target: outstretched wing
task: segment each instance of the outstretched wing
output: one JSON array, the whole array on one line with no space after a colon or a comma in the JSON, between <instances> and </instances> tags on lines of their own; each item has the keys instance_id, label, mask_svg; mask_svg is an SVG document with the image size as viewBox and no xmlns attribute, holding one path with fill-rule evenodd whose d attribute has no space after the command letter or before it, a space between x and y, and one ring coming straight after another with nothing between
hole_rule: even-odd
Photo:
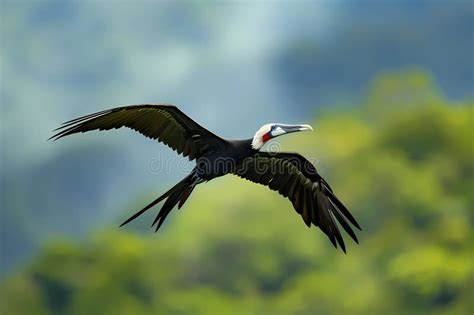
<instances>
[{"instance_id":1,"label":"outstretched wing","mask_svg":"<svg viewBox=\"0 0 474 315\"><path fill-rule=\"evenodd\" d=\"M143 105L134 105L115 108L92 114L68 121L58 128L59 132L50 138L56 140L68 135L81 132L85 132L93 130L107 130L115 128L127 127L135 130L148 137L162 142L174 150L192 160L206 153L214 150L225 145L226 141L201 126L186 115L174 105L155 105L145 104Z\"/></svg>"},{"instance_id":2,"label":"outstretched wing","mask_svg":"<svg viewBox=\"0 0 474 315\"><path fill-rule=\"evenodd\" d=\"M280 153L260 152L245 159L238 164L234 173L239 176L256 183L264 185L286 197L292 202L295 209L302 217L308 228L312 224L319 227L328 237L335 247L339 244L345 253L345 245L338 226L337 221L357 244L358 240L352 228L351 224L360 230L360 226L348 210L334 194L328 184L317 172L313 164L297 153Z\"/></svg>"}]
</instances>

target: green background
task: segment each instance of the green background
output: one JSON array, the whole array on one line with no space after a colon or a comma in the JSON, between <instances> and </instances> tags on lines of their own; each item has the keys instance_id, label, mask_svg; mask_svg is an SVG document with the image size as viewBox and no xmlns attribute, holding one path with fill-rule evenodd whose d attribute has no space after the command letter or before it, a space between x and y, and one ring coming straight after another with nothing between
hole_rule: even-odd
<instances>
[{"instance_id":1,"label":"green background","mask_svg":"<svg viewBox=\"0 0 474 315\"><path fill-rule=\"evenodd\" d=\"M471 315L474 311L473 255L474 121L474 4L467 0L405 0L231 1L0 0L0 315L170 314L185 315L266 314L287 315L318 314L344 315L413 314ZM229 175L197 187L183 209L173 211L157 235L150 227L158 207L124 228L117 228L121 222L166 191L195 166L165 147L127 129L79 134L54 142L45 141L63 121L120 105L171 102L208 129L228 139L251 138L263 123L312 124L314 131L279 137L265 147L298 152L310 159L362 226L357 246L346 234L347 255L333 248L326 236L317 228L308 229L289 201L266 188Z\"/></svg>"},{"instance_id":2,"label":"green background","mask_svg":"<svg viewBox=\"0 0 474 315\"><path fill-rule=\"evenodd\" d=\"M468 314L472 309L472 241L471 232L473 200L473 153L472 140L473 110L472 101L451 103L440 95L429 76L419 71L381 74L369 87L363 104L355 110L324 110L313 123L316 132L295 135L281 140L283 148L317 158L317 166L362 225L359 245L349 244L347 256L333 248L325 235L315 228L308 229L286 199L262 186L229 176L198 187L185 208L171 214L163 229L156 235L144 227L152 218L152 213L131 227L117 229L114 222L97 230L84 241L53 240L29 263L2 285L3 314ZM140 197L131 207L137 208L148 201ZM133 229L148 232L140 234Z\"/></svg>"}]
</instances>

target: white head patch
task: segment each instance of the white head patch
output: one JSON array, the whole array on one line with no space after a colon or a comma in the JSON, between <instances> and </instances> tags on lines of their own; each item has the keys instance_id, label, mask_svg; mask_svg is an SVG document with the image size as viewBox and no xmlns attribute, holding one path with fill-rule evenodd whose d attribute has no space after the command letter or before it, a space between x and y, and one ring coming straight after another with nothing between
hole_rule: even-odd
<instances>
[{"instance_id":1,"label":"white head patch","mask_svg":"<svg viewBox=\"0 0 474 315\"><path fill-rule=\"evenodd\" d=\"M263 136L269 132L270 132L272 125L275 125L273 124L265 124L257 131L253 138L252 144L252 148L256 150L259 150L265 143Z\"/></svg>"}]
</instances>

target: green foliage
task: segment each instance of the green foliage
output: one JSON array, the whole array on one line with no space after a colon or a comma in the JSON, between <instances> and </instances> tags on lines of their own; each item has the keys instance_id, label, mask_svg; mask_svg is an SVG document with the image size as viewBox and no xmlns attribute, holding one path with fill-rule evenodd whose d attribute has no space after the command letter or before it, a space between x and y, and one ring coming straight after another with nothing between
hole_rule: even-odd
<instances>
[{"instance_id":1,"label":"green foliage","mask_svg":"<svg viewBox=\"0 0 474 315\"><path fill-rule=\"evenodd\" d=\"M470 234L474 201L470 194L474 185L472 128L474 119L472 103L451 104L442 98L427 75L416 71L407 73L385 74L373 82L366 104L351 112L329 112L315 122L316 132L286 138L283 148L302 152L308 157L318 157L315 164L362 224L361 245L349 244L347 255L333 249L326 237L316 229L307 229L288 201L265 188L230 176L218 179L197 189L184 209L174 212L158 235L137 235L125 229L99 232L84 243L62 241L50 243L34 261L3 283L1 310L3 314L247 314L469 314L472 310L472 257L473 243Z\"/></svg>"}]
</instances>

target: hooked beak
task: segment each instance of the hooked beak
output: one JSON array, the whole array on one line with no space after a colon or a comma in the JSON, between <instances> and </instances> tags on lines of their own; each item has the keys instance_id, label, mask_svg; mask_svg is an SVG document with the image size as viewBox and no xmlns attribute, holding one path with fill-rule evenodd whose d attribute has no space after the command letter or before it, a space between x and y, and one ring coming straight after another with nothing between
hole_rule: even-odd
<instances>
[{"instance_id":1,"label":"hooked beak","mask_svg":"<svg viewBox=\"0 0 474 315\"><path fill-rule=\"evenodd\" d=\"M276 129L271 132L273 137L279 136L280 135L294 132L305 131L309 130L313 131L313 128L309 125L306 124L302 125L290 125L278 124Z\"/></svg>"}]
</instances>

